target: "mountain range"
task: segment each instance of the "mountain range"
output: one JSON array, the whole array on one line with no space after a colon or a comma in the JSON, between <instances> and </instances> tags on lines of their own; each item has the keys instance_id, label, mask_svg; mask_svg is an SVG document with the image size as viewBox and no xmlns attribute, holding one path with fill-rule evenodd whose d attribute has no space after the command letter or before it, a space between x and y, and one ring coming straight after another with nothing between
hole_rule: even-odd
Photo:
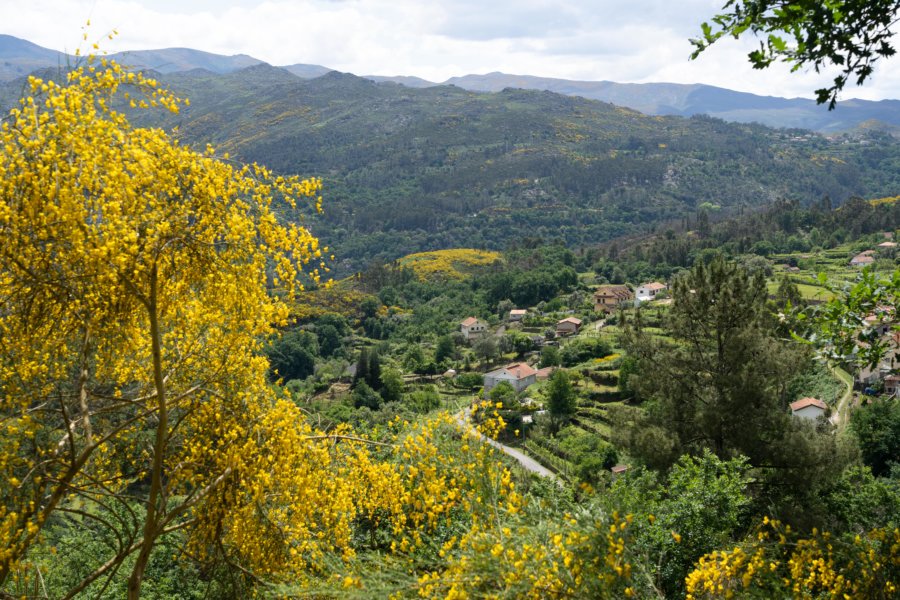
<instances>
[{"instance_id":1,"label":"mountain range","mask_svg":"<svg viewBox=\"0 0 900 600\"><path fill-rule=\"evenodd\" d=\"M323 178L325 214L308 210L300 216L338 255L337 275L360 271L373 260L391 261L413 252L455 247L499 249L531 239L558 240L578 248L627 235L663 231L678 224L690 228L707 219L759 208L784 198L803 204L817 203L827 195L836 206L854 195L870 198L895 196L900 188L900 141L875 127L851 136L825 136L802 130L774 129L757 124L732 123L706 116L656 116L575 95L507 87L498 92L474 92L455 85L409 86L330 71L316 78L302 78L285 69L258 62L242 67L249 59L170 50L164 54L128 53L132 63L151 56L168 61L151 74L177 95L192 101L177 115L154 110L128 112L132 124L177 129L181 142L203 148L208 144L242 162L260 162L279 172ZM0 115L21 96L25 80L21 77L0 83ZM50 60L40 47L24 46L18 65ZM62 77L57 61L39 73L41 77Z\"/></svg>"},{"instance_id":2,"label":"mountain range","mask_svg":"<svg viewBox=\"0 0 900 600\"><path fill-rule=\"evenodd\" d=\"M645 83L619 83L608 81L578 81L494 72L482 75L466 75L438 83L411 76L364 76L376 82L391 82L413 88L453 85L470 91L495 92L508 88L548 91L612 103L652 115L690 116L703 114L735 122L755 122L773 127L808 129L824 133L847 131L860 127L880 127L892 131L900 126L900 100L869 101L853 99L840 102L836 110L830 111L808 99L761 96L703 84ZM243 54L226 56L185 48L168 49L132 51L111 55L116 61L137 69L151 69L163 74L202 69L215 73L225 74L264 62ZM15 79L38 69L71 64L74 57L8 35L0 35L0 81ZM280 67L300 78L316 78L332 70L320 65L294 64Z\"/></svg>"}]
</instances>

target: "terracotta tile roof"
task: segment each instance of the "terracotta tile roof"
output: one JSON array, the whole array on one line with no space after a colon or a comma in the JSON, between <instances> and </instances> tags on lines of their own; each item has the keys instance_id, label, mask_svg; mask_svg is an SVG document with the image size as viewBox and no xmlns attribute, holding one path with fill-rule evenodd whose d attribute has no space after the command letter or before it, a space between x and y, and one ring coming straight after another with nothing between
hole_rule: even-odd
<instances>
[{"instance_id":1,"label":"terracotta tile roof","mask_svg":"<svg viewBox=\"0 0 900 600\"><path fill-rule=\"evenodd\" d=\"M545 379L550 377L554 371L559 367L551 366L549 367L542 368L536 371L537 378L541 379Z\"/></svg>"},{"instance_id":2,"label":"terracotta tile roof","mask_svg":"<svg viewBox=\"0 0 900 600\"><path fill-rule=\"evenodd\" d=\"M609 297L623 299L631 297L631 292L626 285L605 285L596 289L594 293L595 297Z\"/></svg>"},{"instance_id":3,"label":"terracotta tile roof","mask_svg":"<svg viewBox=\"0 0 900 600\"><path fill-rule=\"evenodd\" d=\"M568 317L559 321L558 320L558 325L564 323L571 323L577 325L575 326L579 326L582 324L582 320L572 317Z\"/></svg>"},{"instance_id":4,"label":"terracotta tile roof","mask_svg":"<svg viewBox=\"0 0 900 600\"><path fill-rule=\"evenodd\" d=\"M513 363L503 368L509 371L518 379L522 379L531 375L536 375L538 372L526 363Z\"/></svg>"},{"instance_id":5,"label":"terracotta tile roof","mask_svg":"<svg viewBox=\"0 0 900 600\"><path fill-rule=\"evenodd\" d=\"M510 315L523 315L523 316L527 314L527 309L513 309L511 310L510 311Z\"/></svg>"},{"instance_id":6,"label":"terracotta tile roof","mask_svg":"<svg viewBox=\"0 0 900 600\"><path fill-rule=\"evenodd\" d=\"M658 282L652 282L640 286L649 290L660 290L668 288L666 285Z\"/></svg>"},{"instance_id":7,"label":"terracotta tile roof","mask_svg":"<svg viewBox=\"0 0 900 600\"><path fill-rule=\"evenodd\" d=\"M822 401L818 399L810 397L806 397L791 403L790 408L793 413L809 406L815 406L823 410L827 410L827 405Z\"/></svg>"},{"instance_id":8,"label":"terracotta tile roof","mask_svg":"<svg viewBox=\"0 0 900 600\"><path fill-rule=\"evenodd\" d=\"M470 327L478 322L477 318L473 317L469 317L467 318L461 322L461 325L466 327Z\"/></svg>"}]
</instances>

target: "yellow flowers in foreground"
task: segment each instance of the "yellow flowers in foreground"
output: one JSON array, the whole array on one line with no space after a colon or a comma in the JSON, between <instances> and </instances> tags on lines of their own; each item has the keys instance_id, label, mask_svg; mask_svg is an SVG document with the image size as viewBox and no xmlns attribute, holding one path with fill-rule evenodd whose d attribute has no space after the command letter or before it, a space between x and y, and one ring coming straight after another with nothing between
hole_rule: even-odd
<instances>
[{"instance_id":1,"label":"yellow flowers in foreground","mask_svg":"<svg viewBox=\"0 0 900 600\"><path fill-rule=\"evenodd\" d=\"M318 242L303 226L279 223L271 205L276 201L295 208L300 200L318 207L320 180L276 176L257 164L238 168L217 160L211 147L201 153L181 145L160 129L132 128L117 106L159 107L175 113L184 103L143 75L126 72L116 63L89 57L61 83L30 77L29 93L0 125L0 383L0 426L6 431L0 440L0 587L25 557L51 515L74 505L146 511L135 523L98 519L118 543L108 557L113 568L135 555L128 594L136 598L153 543L169 530L188 527L210 502L240 505L238 497L223 495L226 485L260 457L241 454L247 434L271 423L279 408L265 378L267 363L259 354L260 340L288 316L287 298L302 288L298 276L305 267L315 280L321 254ZM128 488L137 482L147 482L138 496ZM105 575L100 567L88 579Z\"/></svg>"},{"instance_id":2,"label":"yellow flowers in foreground","mask_svg":"<svg viewBox=\"0 0 900 600\"><path fill-rule=\"evenodd\" d=\"M888 530L876 529L850 540L836 539L827 533L821 533L814 529L810 537L794 540L789 527L767 517L756 533L756 542L748 547L714 552L700 559L695 570L686 577L687 599L756 597L833 598L860 600L896 597L898 590L897 574L900 570L900 529Z\"/></svg>"}]
</instances>

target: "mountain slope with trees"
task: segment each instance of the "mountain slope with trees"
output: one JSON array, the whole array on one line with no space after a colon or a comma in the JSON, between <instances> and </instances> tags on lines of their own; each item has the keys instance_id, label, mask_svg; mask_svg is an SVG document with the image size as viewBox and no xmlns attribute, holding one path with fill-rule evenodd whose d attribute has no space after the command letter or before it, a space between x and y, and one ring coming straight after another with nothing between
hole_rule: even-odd
<instances>
[{"instance_id":1,"label":"mountain slope with trees","mask_svg":"<svg viewBox=\"0 0 900 600\"><path fill-rule=\"evenodd\" d=\"M525 236L560 238L570 245L588 245L625 234L651 230L656 224L696 214L702 205L739 213L785 196L807 205L828 195L836 205L853 196L890 196L899 187L894 166L900 162L900 146L889 136L873 132L864 140L830 140L807 132L775 130L756 125L736 125L705 117L652 117L613 105L546 92L507 90L493 94L478 94L450 86L412 89L333 72L317 79L300 80L283 70L261 65L223 75L197 71L171 74L160 78L180 95L191 98L191 106L176 117L141 124L177 126L184 141L210 143L240 160L265 162L281 173L306 173L323 178L328 208L319 222L315 216L309 225L327 232L342 272L361 270L371 259L391 260L412 252L452 247L500 248Z\"/></svg>"}]
</instances>

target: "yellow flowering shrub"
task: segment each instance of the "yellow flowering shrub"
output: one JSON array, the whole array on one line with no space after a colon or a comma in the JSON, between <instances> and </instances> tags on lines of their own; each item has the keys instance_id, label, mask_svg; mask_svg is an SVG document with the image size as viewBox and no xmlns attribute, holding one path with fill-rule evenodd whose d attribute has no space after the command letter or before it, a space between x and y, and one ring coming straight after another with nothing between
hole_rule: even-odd
<instances>
[{"instance_id":1,"label":"yellow flowering shrub","mask_svg":"<svg viewBox=\"0 0 900 600\"><path fill-rule=\"evenodd\" d=\"M297 298L292 308L291 317L299 322L314 319L328 313L336 313L349 318L355 317L359 312L360 304L366 299L373 296L353 288L352 280L346 279L338 281L331 282L314 290L305 292Z\"/></svg>"},{"instance_id":2,"label":"yellow flowering shrub","mask_svg":"<svg viewBox=\"0 0 900 600\"><path fill-rule=\"evenodd\" d=\"M636 597L641 582L634 577L632 558L629 554L630 531L633 521L632 515L622 517L617 513L604 517L585 512L576 516L567 513L561 521L531 523L525 515L515 521L495 518L477 522L458 542L450 540L442 551L449 557L446 570L423 573L418 580L418 595L423 598L545 598L560 597L583 598L619 598Z\"/></svg>"},{"instance_id":3,"label":"yellow flowering shrub","mask_svg":"<svg viewBox=\"0 0 900 600\"><path fill-rule=\"evenodd\" d=\"M401 266L411 268L420 280L427 281L453 279L461 280L475 267L491 265L502 258L498 252L472 249L447 249L435 251L418 253L405 256L399 260Z\"/></svg>"},{"instance_id":4,"label":"yellow flowering shrub","mask_svg":"<svg viewBox=\"0 0 900 600\"><path fill-rule=\"evenodd\" d=\"M687 599L720 598L826 598L856 600L896 598L900 582L900 530L877 529L847 538L837 538L814 529L810 537L798 538L786 524L766 518L756 532L754 543L728 550L716 551L701 558L696 567L686 578Z\"/></svg>"},{"instance_id":5,"label":"yellow flowering shrub","mask_svg":"<svg viewBox=\"0 0 900 600\"><path fill-rule=\"evenodd\" d=\"M143 75L127 72L115 63L90 57L60 83L29 77L28 93L0 124L0 411L0 587L14 572L54 511L140 502L146 515L133 522L111 522L81 510L100 527L117 529L109 564L91 575L98 577L135 555L129 594L136 597L153 543L168 531L189 526L199 510L214 499L235 502L221 495L225 482L259 458L240 455L246 432L273 424L274 396L265 380L266 362L260 355L260 341L288 316L287 298L300 289L297 277L304 266L314 280L323 266L318 241L303 227L278 222L271 206L274 198L296 207L299 200L319 206L319 180L277 176L257 164L238 168L217 159L210 147L202 153L181 145L161 129L133 128L117 107L160 108L175 112L185 103ZM128 490L135 482L147 482L146 495ZM268 293L272 285L284 294Z\"/></svg>"}]
</instances>

